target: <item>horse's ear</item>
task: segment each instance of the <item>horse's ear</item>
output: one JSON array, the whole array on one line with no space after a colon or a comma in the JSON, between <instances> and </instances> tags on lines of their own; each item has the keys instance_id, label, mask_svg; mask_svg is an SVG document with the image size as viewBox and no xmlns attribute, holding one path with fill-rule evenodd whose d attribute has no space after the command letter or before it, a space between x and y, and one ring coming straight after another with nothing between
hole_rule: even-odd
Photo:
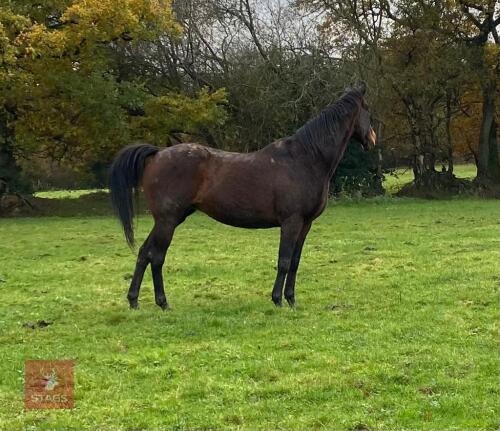
<instances>
[{"instance_id":1,"label":"horse's ear","mask_svg":"<svg viewBox=\"0 0 500 431\"><path fill-rule=\"evenodd\" d=\"M366 92L366 83L363 81L361 81L357 86L358 89L361 93L364 96Z\"/></svg>"}]
</instances>

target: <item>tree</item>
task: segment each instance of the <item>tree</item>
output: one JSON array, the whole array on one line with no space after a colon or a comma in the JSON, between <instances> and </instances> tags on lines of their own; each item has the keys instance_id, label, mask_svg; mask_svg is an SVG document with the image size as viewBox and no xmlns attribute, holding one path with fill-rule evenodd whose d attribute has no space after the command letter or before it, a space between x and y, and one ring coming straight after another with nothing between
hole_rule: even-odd
<instances>
[{"instance_id":1,"label":"tree","mask_svg":"<svg viewBox=\"0 0 500 431\"><path fill-rule=\"evenodd\" d=\"M12 160L40 155L77 167L87 167L99 160L109 160L116 150L133 139L148 139L156 143L166 143L172 131L195 132L201 128L217 125L224 121L225 115L221 104L226 99L223 91L208 92L201 89L197 94L182 94L175 88L150 89L140 77L120 68L120 52L142 45L148 46L160 37L180 38L181 28L174 18L170 0L46 0L35 4L23 1L14 3L5 1L0 9L0 35L2 90L0 121L3 140L0 155L14 168ZM1 175L11 176L5 166Z\"/></svg>"},{"instance_id":2,"label":"tree","mask_svg":"<svg viewBox=\"0 0 500 431\"><path fill-rule=\"evenodd\" d=\"M476 160L478 171L478 181L500 183L500 168L498 156L498 151L496 113L496 100L498 96L498 78L500 70L500 41L497 29L500 24L500 9L496 0L458 0L451 2L436 2L428 4L422 1L417 2L426 9L426 15L432 18L423 23L425 28L439 33L468 49L463 58L468 64L469 73L474 82L471 87L478 85L482 88L482 114L479 132L479 142ZM383 8L392 20L403 22L392 9L390 2L384 1Z\"/></svg>"},{"instance_id":3,"label":"tree","mask_svg":"<svg viewBox=\"0 0 500 431\"><path fill-rule=\"evenodd\" d=\"M451 21L457 30L455 33L459 39L469 45L473 62L479 72L478 76L482 91L482 115L480 129L477 161L478 173L478 180L500 183L500 168L498 152L496 110L496 102L499 96L500 50L500 38L498 34L498 28L500 24L500 8L495 0L472 1L460 0L455 5Z\"/></svg>"},{"instance_id":4,"label":"tree","mask_svg":"<svg viewBox=\"0 0 500 431\"><path fill-rule=\"evenodd\" d=\"M359 67L359 73L375 88L379 89L378 95L374 98L375 110L383 125L384 131L401 142L388 143L389 139L380 134L379 138L399 153L408 151L405 141L409 140L411 144L410 157L415 177L415 185L425 190L450 184L453 179L453 148L452 119L462 114L461 97L466 88L473 87L479 69L491 84L484 68L478 68L473 55L478 53L462 42L471 35L472 24L467 25L466 19L476 18L463 14L464 3L449 2L399 1L389 2L385 0L369 1L345 0L338 1L322 0L303 0L299 3L310 10L321 10L324 14L322 30L324 34L338 50ZM494 2L484 6L484 19L476 22L485 34L492 31ZM437 161L447 164L445 175L435 170ZM489 111L495 97L490 88L489 94ZM490 146L494 135L489 126ZM489 155L494 158L495 152L489 151ZM481 54L480 59L491 58ZM401 118L405 119L405 126L401 122Z\"/></svg>"}]
</instances>

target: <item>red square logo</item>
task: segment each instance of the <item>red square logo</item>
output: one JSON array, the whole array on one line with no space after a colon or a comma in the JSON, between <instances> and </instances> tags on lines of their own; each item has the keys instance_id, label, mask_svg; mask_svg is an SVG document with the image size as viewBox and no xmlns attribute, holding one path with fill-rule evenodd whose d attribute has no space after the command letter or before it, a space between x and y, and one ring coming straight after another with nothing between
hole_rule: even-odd
<instances>
[{"instance_id":1,"label":"red square logo","mask_svg":"<svg viewBox=\"0 0 500 431\"><path fill-rule=\"evenodd\" d=\"M27 360L25 363L25 409L69 409L74 407L74 360Z\"/></svg>"}]
</instances>

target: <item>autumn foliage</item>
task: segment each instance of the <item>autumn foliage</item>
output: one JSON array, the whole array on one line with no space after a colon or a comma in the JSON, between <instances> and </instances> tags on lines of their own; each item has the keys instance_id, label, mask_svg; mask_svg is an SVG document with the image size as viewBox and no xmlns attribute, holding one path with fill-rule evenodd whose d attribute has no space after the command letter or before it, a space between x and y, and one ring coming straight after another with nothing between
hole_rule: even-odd
<instances>
[{"instance_id":1,"label":"autumn foliage","mask_svg":"<svg viewBox=\"0 0 500 431\"><path fill-rule=\"evenodd\" d=\"M131 49L140 45L145 46L160 37L180 38L182 31L174 16L169 0L46 0L41 2L4 2L0 9L0 119L3 137L20 163L40 157L48 157L78 168L86 168L98 160L109 160L117 149L135 140L145 139L158 144L166 143L172 130L194 133L199 129L221 124L226 116L222 105L226 99L224 91L181 92L174 88L163 88L152 91L140 76L125 76L117 59L117 51Z\"/></svg>"}]
</instances>

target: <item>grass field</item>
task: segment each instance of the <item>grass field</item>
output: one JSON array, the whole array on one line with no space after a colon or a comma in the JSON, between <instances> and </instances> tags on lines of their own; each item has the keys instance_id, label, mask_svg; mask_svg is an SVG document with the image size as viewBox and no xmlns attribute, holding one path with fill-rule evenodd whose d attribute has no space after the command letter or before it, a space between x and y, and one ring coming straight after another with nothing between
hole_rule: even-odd
<instances>
[{"instance_id":1,"label":"grass field","mask_svg":"<svg viewBox=\"0 0 500 431\"><path fill-rule=\"evenodd\" d=\"M270 300L277 250L278 230L240 230L219 224L197 213L178 229L168 256L165 273L166 291L173 309L163 313L154 303L150 274L144 280L139 311L128 310L125 295L135 258L126 246L117 222L109 216L96 217L0 219L0 307L0 428L10 430L33 429L300 429L384 430L389 429L498 429L500 421L499 340L499 230L498 201L476 200L427 201L387 198L332 204L313 227L306 243L297 284L297 310L275 309ZM23 372L25 359L76 359L76 407L72 410L23 410ZM140 217L138 238L144 238L152 222L147 216ZM29 329L22 324L43 319L54 323L44 329Z\"/></svg>"}]
</instances>

